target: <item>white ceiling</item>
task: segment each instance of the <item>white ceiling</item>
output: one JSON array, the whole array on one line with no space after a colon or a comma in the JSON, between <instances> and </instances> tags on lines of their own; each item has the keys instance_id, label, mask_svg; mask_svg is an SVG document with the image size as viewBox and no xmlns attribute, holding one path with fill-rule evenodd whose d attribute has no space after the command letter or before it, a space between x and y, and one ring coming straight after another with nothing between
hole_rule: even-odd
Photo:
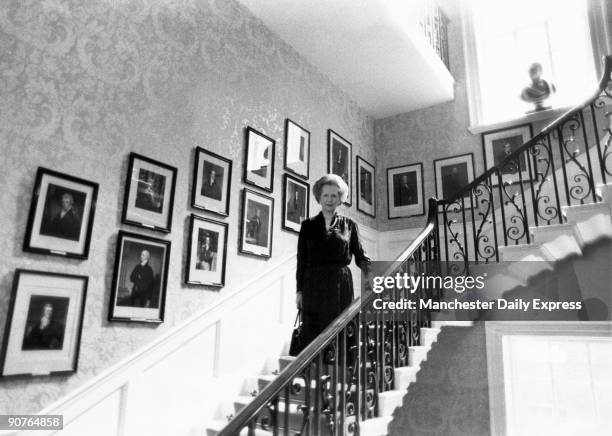
<instances>
[{"instance_id":1,"label":"white ceiling","mask_svg":"<svg viewBox=\"0 0 612 436\"><path fill-rule=\"evenodd\" d=\"M294 48L349 95L374 118L382 118L452 100L454 80L442 62L426 42L415 20L415 3L420 0L238 0L243 4L268 27Z\"/></svg>"}]
</instances>

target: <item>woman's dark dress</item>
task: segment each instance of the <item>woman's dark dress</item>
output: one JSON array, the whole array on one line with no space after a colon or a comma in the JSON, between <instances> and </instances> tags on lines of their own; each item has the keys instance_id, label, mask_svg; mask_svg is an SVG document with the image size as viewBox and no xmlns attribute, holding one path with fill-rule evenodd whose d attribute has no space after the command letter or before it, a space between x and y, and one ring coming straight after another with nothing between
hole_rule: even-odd
<instances>
[{"instance_id":1,"label":"woman's dark dress","mask_svg":"<svg viewBox=\"0 0 612 436\"><path fill-rule=\"evenodd\" d=\"M298 243L297 264L297 291L302 293L302 333L305 343L309 343L325 329L353 300L353 285L351 272L348 266L354 254L358 266L365 271L369 268L370 260L365 253L360 242L356 223L347 217L340 215L334 217L331 228L327 231L324 216L320 213L316 216L302 222Z\"/></svg>"}]
</instances>

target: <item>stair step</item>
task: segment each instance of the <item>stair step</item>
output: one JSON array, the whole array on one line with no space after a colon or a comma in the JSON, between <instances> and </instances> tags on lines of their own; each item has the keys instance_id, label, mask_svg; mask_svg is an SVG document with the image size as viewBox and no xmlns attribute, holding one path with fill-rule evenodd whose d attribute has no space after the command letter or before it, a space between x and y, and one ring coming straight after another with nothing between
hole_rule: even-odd
<instances>
[{"instance_id":1,"label":"stair step","mask_svg":"<svg viewBox=\"0 0 612 436\"><path fill-rule=\"evenodd\" d=\"M404 367L399 367L394 369L394 389L400 391L404 391L408 388L410 384L416 381L417 374L419 370L419 367L408 366Z\"/></svg>"},{"instance_id":2,"label":"stair step","mask_svg":"<svg viewBox=\"0 0 612 436\"><path fill-rule=\"evenodd\" d=\"M380 416L388 416L392 415L395 409L402 406L403 398L408 393L404 390L391 390L379 393L378 398L378 412Z\"/></svg>"},{"instance_id":3,"label":"stair step","mask_svg":"<svg viewBox=\"0 0 612 436\"><path fill-rule=\"evenodd\" d=\"M408 348L408 358L409 366L415 367L419 367L422 362L426 360L428 351L430 350L430 347L422 346L412 346Z\"/></svg>"},{"instance_id":4,"label":"stair step","mask_svg":"<svg viewBox=\"0 0 612 436\"><path fill-rule=\"evenodd\" d=\"M551 260L553 259L548 259L546 253L543 253L537 245L529 244L521 244L517 245L503 246L499 247L500 259L505 262L520 261L529 256L541 257L546 260Z\"/></svg>"},{"instance_id":5,"label":"stair step","mask_svg":"<svg viewBox=\"0 0 612 436\"><path fill-rule=\"evenodd\" d=\"M259 375L258 378L258 384L259 392L260 392L277 377L277 375L271 374L267 375Z\"/></svg>"},{"instance_id":6,"label":"stair step","mask_svg":"<svg viewBox=\"0 0 612 436\"><path fill-rule=\"evenodd\" d=\"M566 218L568 223L577 223L588 220L590 218L595 215L602 214L609 217L610 215L610 205L607 203L600 202L598 203L591 203L579 205L565 206L562 207L562 211Z\"/></svg>"},{"instance_id":7,"label":"stair step","mask_svg":"<svg viewBox=\"0 0 612 436\"><path fill-rule=\"evenodd\" d=\"M585 245L593 243L602 238L612 238L612 223L610 211L610 205L607 203L595 203L591 204L565 207L563 209L569 222L575 224L575 231L580 243Z\"/></svg>"},{"instance_id":8,"label":"stair step","mask_svg":"<svg viewBox=\"0 0 612 436\"><path fill-rule=\"evenodd\" d=\"M547 258L549 258L556 262L569 257L582 255L581 246L584 246L579 241L580 238L575 237L573 231L569 234L562 234L550 241L542 244L540 248Z\"/></svg>"},{"instance_id":9,"label":"stair step","mask_svg":"<svg viewBox=\"0 0 612 436\"><path fill-rule=\"evenodd\" d=\"M602 198L602 202L604 202L612 206L612 183L607 183L609 184L600 184L596 186L596 191L601 198Z\"/></svg>"},{"instance_id":10,"label":"stair step","mask_svg":"<svg viewBox=\"0 0 612 436\"><path fill-rule=\"evenodd\" d=\"M279 365L279 369L281 372L292 362L296 359L296 357L290 356L280 356L278 360Z\"/></svg>"},{"instance_id":11,"label":"stair step","mask_svg":"<svg viewBox=\"0 0 612 436\"><path fill-rule=\"evenodd\" d=\"M440 332L440 328L427 327L423 327L420 329L420 333L421 341L422 345L429 347L436 341L437 337Z\"/></svg>"},{"instance_id":12,"label":"stair step","mask_svg":"<svg viewBox=\"0 0 612 436\"><path fill-rule=\"evenodd\" d=\"M392 421L393 417L391 416L385 416L369 419L360 423L360 436L386 436L388 432L388 424Z\"/></svg>"},{"instance_id":13,"label":"stair step","mask_svg":"<svg viewBox=\"0 0 612 436\"><path fill-rule=\"evenodd\" d=\"M536 226L529 228L531 233L533 237L533 242L538 243L542 243L549 242L553 240L557 237L562 235L573 234L574 232L574 227L573 223L565 223L563 224L559 224Z\"/></svg>"}]
</instances>

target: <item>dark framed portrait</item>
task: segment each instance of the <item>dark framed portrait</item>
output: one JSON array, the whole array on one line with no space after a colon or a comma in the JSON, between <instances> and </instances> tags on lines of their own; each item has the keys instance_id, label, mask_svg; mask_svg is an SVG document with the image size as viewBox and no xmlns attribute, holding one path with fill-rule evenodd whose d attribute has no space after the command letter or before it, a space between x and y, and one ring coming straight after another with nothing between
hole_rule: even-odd
<instances>
[{"instance_id":1,"label":"dark framed portrait","mask_svg":"<svg viewBox=\"0 0 612 436\"><path fill-rule=\"evenodd\" d=\"M185 283L197 285L204 285L218 287L223 287L225 282L225 269L227 253L227 236L228 224L221 222L212 220L192 214L190 221L190 233Z\"/></svg>"},{"instance_id":2,"label":"dark framed portrait","mask_svg":"<svg viewBox=\"0 0 612 436\"><path fill-rule=\"evenodd\" d=\"M163 163L132 152L130 156L122 216L123 223L167 233L171 231L174 197L177 169Z\"/></svg>"},{"instance_id":3,"label":"dark framed portrait","mask_svg":"<svg viewBox=\"0 0 612 436\"><path fill-rule=\"evenodd\" d=\"M196 153L192 187L192 207L223 216L229 216L231 178L232 168L232 161L200 147L196 147Z\"/></svg>"},{"instance_id":4,"label":"dark framed portrait","mask_svg":"<svg viewBox=\"0 0 612 436\"><path fill-rule=\"evenodd\" d=\"M435 183L437 199L446 200L451 198L467 185L474 180L474 176L473 153L469 153L456 156L434 160ZM470 198L467 194L464 199L464 208L467 209L471 208Z\"/></svg>"},{"instance_id":5,"label":"dark framed portrait","mask_svg":"<svg viewBox=\"0 0 612 436\"><path fill-rule=\"evenodd\" d=\"M351 183L352 179L352 169L351 165L352 157L352 144L341 136L332 130L328 128L328 173L332 173L341 177L349 187L347 199L345 203L349 206L352 204L352 187Z\"/></svg>"},{"instance_id":6,"label":"dark framed portrait","mask_svg":"<svg viewBox=\"0 0 612 436\"><path fill-rule=\"evenodd\" d=\"M109 313L108 317L110 321L127 321L161 323L164 319L164 315L168 269L171 242L138 234L120 231L118 235Z\"/></svg>"},{"instance_id":7,"label":"dark framed portrait","mask_svg":"<svg viewBox=\"0 0 612 436\"><path fill-rule=\"evenodd\" d=\"M0 375L5 376L28 375L48 375L74 373L77 369L84 310L89 277L21 269L17 269L15 273L2 350L0 357Z\"/></svg>"},{"instance_id":8,"label":"dark framed portrait","mask_svg":"<svg viewBox=\"0 0 612 436\"><path fill-rule=\"evenodd\" d=\"M388 168L387 171L387 192L388 214L388 219L424 215L425 209L423 175L423 167L422 163L411 164Z\"/></svg>"},{"instance_id":9,"label":"dark framed portrait","mask_svg":"<svg viewBox=\"0 0 612 436\"><path fill-rule=\"evenodd\" d=\"M485 161L485 169L487 170L495 166L501 166L506 157L523 145L533 136L532 124L525 124L519 126L486 132L482 134L483 153ZM506 163L501 168L502 183L514 183L531 181L529 166L531 163L532 174L535 175L535 161L528 162L530 154L528 152L524 152L519 155L518 159L514 159ZM492 182L493 186L499 186L499 179L496 175L492 175Z\"/></svg>"},{"instance_id":10,"label":"dark framed portrait","mask_svg":"<svg viewBox=\"0 0 612 436\"><path fill-rule=\"evenodd\" d=\"M310 144L310 132L298 124L287 118L285 124L285 159L284 166L287 171L305 179L309 179Z\"/></svg>"},{"instance_id":11,"label":"dark framed portrait","mask_svg":"<svg viewBox=\"0 0 612 436\"><path fill-rule=\"evenodd\" d=\"M269 192L273 192L275 144L275 140L254 129L250 126L246 128L246 143L244 173L244 183L254 186Z\"/></svg>"},{"instance_id":12,"label":"dark framed portrait","mask_svg":"<svg viewBox=\"0 0 612 436\"><path fill-rule=\"evenodd\" d=\"M28 219L23 247L24 251L84 259L88 257L99 184L40 167L37 172Z\"/></svg>"},{"instance_id":13,"label":"dark framed portrait","mask_svg":"<svg viewBox=\"0 0 612 436\"><path fill-rule=\"evenodd\" d=\"M258 193L244 187L243 192L240 247L239 248L240 252L266 258L271 257L272 250L274 199Z\"/></svg>"},{"instance_id":14,"label":"dark framed portrait","mask_svg":"<svg viewBox=\"0 0 612 436\"><path fill-rule=\"evenodd\" d=\"M356 159L357 183L357 209L362 212L372 217L376 216L375 181L375 170L374 166L358 155Z\"/></svg>"},{"instance_id":15,"label":"dark framed portrait","mask_svg":"<svg viewBox=\"0 0 612 436\"><path fill-rule=\"evenodd\" d=\"M309 184L285 173L283 187L284 185L282 224L282 228L299 234L302 221L309 217L309 204L310 188Z\"/></svg>"}]
</instances>

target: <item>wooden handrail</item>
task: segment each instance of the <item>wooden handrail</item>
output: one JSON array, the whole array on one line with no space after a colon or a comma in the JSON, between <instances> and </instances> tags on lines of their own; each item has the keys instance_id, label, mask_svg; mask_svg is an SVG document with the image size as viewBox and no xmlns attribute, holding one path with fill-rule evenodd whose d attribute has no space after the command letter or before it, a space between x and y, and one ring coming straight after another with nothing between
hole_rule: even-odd
<instances>
[{"instance_id":1,"label":"wooden handrail","mask_svg":"<svg viewBox=\"0 0 612 436\"><path fill-rule=\"evenodd\" d=\"M324 350L347 325L353 319L358 315L364 305L370 302L376 294L370 293L363 298L359 296L312 342L270 383L221 430L218 436L236 436L248 424L251 419L259 414L270 402L274 398L279 395L284 388L320 353ZM409 258L416 251L435 228L435 224L437 217L437 202L436 198L430 198L428 205L428 217L426 226L398 257L383 275L391 275L394 271L398 262L402 262Z\"/></svg>"},{"instance_id":2,"label":"wooden handrail","mask_svg":"<svg viewBox=\"0 0 612 436\"><path fill-rule=\"evenodd\" d=\"M490 168L459 191L448 198L442 199L438 202L441 204L448 204L452 203L456 200L465 196L465 194L480 184L493 174L500 171L507 164L517 159L519 155L539 142L554 129L568 121L577 113L585 108L598 98L607 87L611 79L612 69L612 55L608 55L603 57L602 61L604 65L603 73L596 91L582 103L573 107L557 118L549 124L536 135L520 147L511 153L499 164Z\"/></svg>"}]
</instances>

